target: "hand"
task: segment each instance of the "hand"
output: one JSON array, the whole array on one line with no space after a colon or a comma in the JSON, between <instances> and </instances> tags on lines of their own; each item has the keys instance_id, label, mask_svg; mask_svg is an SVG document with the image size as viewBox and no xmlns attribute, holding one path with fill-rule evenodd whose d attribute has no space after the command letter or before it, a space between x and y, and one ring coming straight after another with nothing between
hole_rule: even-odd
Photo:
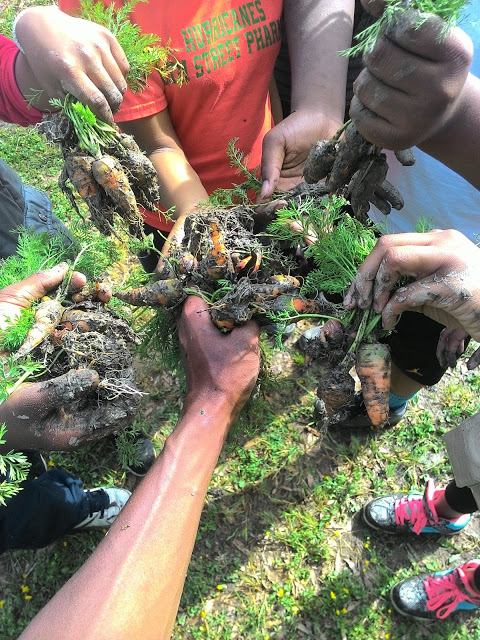
<instances>
[{"instance_id":1,"label":"hand","mask_svg":"<svg viewBox=\"0 0 480 640\"><path fill-rule=\"evenodd\" d=\"M7 320L11 320L19 316L22 309L28 309L33 301L37 300L45 296L52 290L60 285L69 268L67 263L62 263L52 268L36 273L20 282L7 286L0 290L0 328L4 326ZM74 271L69 286L69 291L75 291L80 289L85 285L86 279L84 275ZM97 298L103 302L107 302L111 297L111 290L100 289Z\"/></svg>"},{"instance_id":2,"label":"hand","mask_svg":"<svg viewBox=\"0 0 480 640\"><path fill-rule=\"evenodd\" d=\"M350 115L359 132L371 142L381 147L396 150L404 149L420 144L432 136L449 121L458 105L468 75L473 53L473 46L467 35L458 28L452 28L444 38L440 35L445 24L439 17L431 15L418 27L419 22L427 16L413 9L402 13L402 18L379 40L371 51L364 56L365 68L354 83L355 95L350 106ZM384 4L376 0L372 3L363 1L366 9L377 14Z\"/></svg>"},{"instance_id":3,"label":"hand","mask_svg":"<svg viewBox=\"0 0 480 640\"><path fill-rule=\"evenodd\" d=\"M373 250L360 267L343 303L347 309L360 308L365 309L373 305L375 311L382 314L383 326L386 330L393 329L401 313L407 310L421 312L440 323L450 327L461 328L475 340L480 341L480 286L477 273L480 268L480 249L457 230L434 230L427 233L392 234L381 237ZM414 281L393 291L402 276L410 276Z\"/></svg>"},{"instance_id":4,"label":"hand","mask_svg":"<svg viewBox=\"0 0 480 640\"><path fill-rule=\"evenodd\" d=\"M313 144L320 139L329 139L338 129L343 124L324 114L305 109L293 112L266 134L263 141L261 170L262 176L262 189L257 199L259 203L269 200L272 195L276 190L287 191L303 181L303 166Z\"/></svg>"},{"instance_id":5,"label":"hand","mask_svg":"<svg viewBox=\"0 0 480 640\"><path fill-rule=\"evenodd\" d=\"M185 301L179 324L179 338L184 357L187 378L188 396L209 396L213 398L220 394L229 401L234 415L238 412L249 397L259 373L260 357L258 341L259 331L258 325L252 321L228 334L222 334L211 322L206 303L200 297L190 296Z\"/></svg>"},{"instance_id":6,"label":"hand","mask_svg":"<svg viewBox=\"0 0 480 640\"><path fill-rule=\"evenodd\" d=\"M127 86L125 78L129 70L129 65L123 50L111 32L93 22L71 17L54 7L39 7L31 7L17 22L16 34L32 71L49 98L57 98L63 100L66 94L70 93L87 106L103 121L113 125L113 115L120 107Z\"/></svg>"}]
</instances>

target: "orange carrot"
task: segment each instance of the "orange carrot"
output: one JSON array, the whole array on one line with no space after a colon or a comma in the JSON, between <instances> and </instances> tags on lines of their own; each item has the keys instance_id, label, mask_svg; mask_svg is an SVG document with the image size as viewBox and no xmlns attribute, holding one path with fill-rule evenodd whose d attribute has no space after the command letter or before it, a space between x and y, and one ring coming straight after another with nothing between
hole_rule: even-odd
<instances>
[{"instance_id":1,"label":"orange carrot","mask_svg":"<svg viewBox=\"0 0 480 640\"><path fill-rule=\"evenodd\" d=\"M129 223L138 223L141 218L133 192L130 186L129 181L123 169L117 160L109 156L104 156L92 163L92 170L94 178L103 188L117 206L118 212L125 217Z\"/></svg>"},{"instance_id":2,"label":"orange carrot","mask_svg":"<svg viewBox=\"0 0 480 640\"><path fill-rule=\"evenodd\" d=\"M170 279L168 280L159 280L151 284L144 287L127 291L118 292L114 294L115 297L125 302L134 306L162 306L169 308L174 306L182 301L186 296L183 289L183 285L181 281L177 279Z\"/></svg>"},{"instance_id":3,"label":"orange carrot","mask_svg":"<svg viewBox=\"0 0 480 640\"><path fill-rule=\"evenodd\" d=\"M23 343L14 356L15 360L26 356L36 347L49 335L53 332L56 326L59 322L63 312L63 308L60 302L55 299L46 299L38 305L35 312L34 323L30 329Z\"/></svg>"},{"instance_id":4,"label":"orange carrot","mask_svg":"<svg viewBox=\"0 0 480 640\"><path fill-rule=\"evenodd\" d=\"M362 394L367 412L373 426L378 427L382 427L388 422L390 382L391 374L391 358L388 346L378 343L362 343L357 350L356 361L355 367L362 386Z\"/></svg>"},{"instance_id":5,"label":"orange carrot","mask_svg":"<svg viewBox=\"0 0 480 640\"><path fill-rule=\"evenodd\" d=\"M217 221L211 221L210 225L212 229L212 240L214 248L211 252L211 254L215 259L218 265L221 266L226 263L226 250L221 231L218 228Z\"/></svg>"}]
</instances>

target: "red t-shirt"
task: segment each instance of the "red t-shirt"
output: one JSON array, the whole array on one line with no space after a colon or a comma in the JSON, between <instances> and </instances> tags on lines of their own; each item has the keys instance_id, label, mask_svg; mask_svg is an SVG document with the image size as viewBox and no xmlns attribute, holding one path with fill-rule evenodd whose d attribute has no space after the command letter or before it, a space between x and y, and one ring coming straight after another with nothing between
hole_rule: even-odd
<instances>
[{"instance_id":1,"label":"red t-shirt","mask_svg":"<svg viewBox=\"0 0 480 640\"><path fill-rule=\"evenodd\" d=\"M159 34L162 44L168 44L176 50L177 58L185 64L190 82L180 87L174 84L164 85L158 73L152 73L148 79L149 86L139 94L127 92L116 118L118 123L150 116L167 108L173 125L188 160L199 176L209 194L217 188L231 188L232 183L239 183L243 180L231 166L226 154L228 141L238 136L237 148L249 155L248 165L250 169L260 165L262 141L265 134L273 125L268 96L268 88L280 43L280 21L283 5L283 0L257 0L240 4L227 0L184 0L162 3L152 1L137 4L130 19L142 27L143 32ZM74 14L78 0L60 0L60 9ZM146 221L153 226L163 229L167 226L159 223L158 214L146 213Z\"/></svg>"},{"instance_id":2,"label":"red t-shirt","mask_svg":"<svg viewBox=\"0 0 480 640\"><path fill-rule=\"evenodd\" d=\"M30 106L18 88L15 78L14 69L15 59L18 53L18 49L15 43L4 36L0 34L0 120L14 123L24 126L37 123L41 120L43 113L35 108Z\"/></svg>"}]
</instances>

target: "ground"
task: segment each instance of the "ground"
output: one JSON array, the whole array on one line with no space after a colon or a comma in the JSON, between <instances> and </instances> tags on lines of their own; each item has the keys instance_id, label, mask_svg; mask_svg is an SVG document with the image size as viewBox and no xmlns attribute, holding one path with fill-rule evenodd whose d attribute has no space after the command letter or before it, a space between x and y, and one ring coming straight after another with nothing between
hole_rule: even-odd
<instances>
[{"instance_id":1,"label":"ground","mask_svg":"<svg viewBox=\"0 0 480 640\"><path fill-rule=\"evenodd\" d=\"M400 424L386 430L358 432L324 431L314 419L313 408L319 365L305 368L295 343L299 330L285 343L285 351L273 354L271 367L278 377L274 387L256 397L231 432L214 475L204 509L173 637L178 640L201 638L243 640L414 640L464 640L480 636L480 620L474 615L460 614L446 622L423 623L410 621L393 612L387 593L394 582L420 571L444 569L477 556L478 517L456 538L388 536L370 531L361 520L361 506L377 495L423 487L427 477L433 477L441 487L451 476L441 435L479 409L480 375L467 371L464 360L437 386L421 393ZM69 535L43 550L8 552L0 556L0 640L16 638L29 621L89 555L105 534L98 532ZM74 213L55 183L60 172L59 155L32 130L0 129L0 154L31 184L50 193L56 212L68 221ZM176 421L183 399L181 377L151 359L136 362L140 386L149 391L138 420L159 449ZM81 477L87 487L116 485L134 489L138 479L124 470L119 462L115 442L107 440L69 454L54 453L49 458L51 466L62 467ZM122 266L111 277L118 283Z\"/></svg>"}]
</instances>

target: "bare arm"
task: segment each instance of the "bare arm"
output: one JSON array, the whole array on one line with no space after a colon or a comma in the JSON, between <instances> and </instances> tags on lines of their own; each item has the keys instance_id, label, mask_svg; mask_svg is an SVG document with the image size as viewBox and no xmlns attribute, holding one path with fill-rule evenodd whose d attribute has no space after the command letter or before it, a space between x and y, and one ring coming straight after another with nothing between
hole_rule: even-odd
<instances>
[{"instance_id":1,"label":"bare arm","mask_svg":"<svg viewBox=\"0 0 480 640\"><path fill-rule=\"evenodd\" d=\"M189 298L186 302L180 326L180 338L186 359L188 391L181 417L175 431L168 439L163 451L102 542L91 557L36 617L21 636L23 640L47 637L51 640L67 638L71 640L135 640L167 639L171 634L195 538L208 484L229 428L249 394L258 373L258 328L252 323L224 337L211 323L207 313L199 313L205 306L202 300Z\"/></svg>"},{"instance_id":2,"label":"bare arm","mask_svg":"<svg viewBox=\"0 0 480 640\"><path fill-rule=\"evenodd\" d=\"M191 212L199 202L207 199L207 193L198 176L189 163L184 153L170 119L167 108L154 115L134 121L120 123L122 130L133 136L141 149L145 151L156 169L160 186L161 194L160 204L167 210L175 205L174 219L179 218Z\"/></svg>"},{"instance_id":3,"label":"bare arm","mask_svg":"<svg viewBox=\"0 0 480 640\"><path fill-rule=\"evenodd\" d=\"M292 113L268 133L263 140L262 171L263 185L261 197L269 198L276 187L287 189L302 180L303 165L313 144L318 140L328 138L340 127L344 120L345 95L348 60L338 55L339 51L349 47L351 43L355 0L286 0L284 6L285 22L290 54L292 78Z\"/></svg>"}]
</instances>

